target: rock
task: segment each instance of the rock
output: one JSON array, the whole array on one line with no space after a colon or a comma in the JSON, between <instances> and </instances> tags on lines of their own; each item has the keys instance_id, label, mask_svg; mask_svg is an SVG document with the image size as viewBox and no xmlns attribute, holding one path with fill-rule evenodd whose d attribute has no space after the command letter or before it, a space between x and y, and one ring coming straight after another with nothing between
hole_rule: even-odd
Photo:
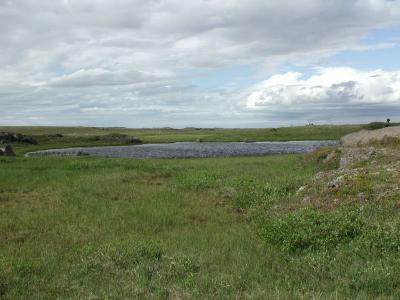
<instances>
[{"instance_id":1,"label":"rock","mask_svg":"<svg viewBox=\"0 0 400 300\"><path fill-rule=\"evenodd\" d=\"M301 186L297 191L298 194L304 191L305 190L305 186Z\"/></svg>"},{"instance_id":2,"label":"rock","mask_svg":"<svg viewBox=\"0 0 400 300\"><path fill-rule=\"evenodd\" d=\"M324 160L325 163L328 163L336 160L337 158L337 153L334 151L332 151L332 152L328 154L326 158Z\"/></svg>"},{"instance_id":3,"label":"rock","mask_svg":"<svg viewBox=\"0 0 400 300\"><path fill-rule=\"evenodd\" d=\"M76 155L79 156L88 156L91 154L82 151L78 151Z\"/></svg>"},{"instance_id":4,"label":"rock","mask_svg":"<svg viewBox=\"0 0 400 300\"><path fill-rule=\"evenodd\" d=\"M327 186L329 187L327 188L338 188L343 182L344 177L342 176L340 176L336 178L329 182Z\"/></svg>"},{"instance_id":5,"label":"rock","mask_svg":"<svg viewBox=\"0 0 400 300\"><path fill-rule=\"evenodd\" d=\"M366 200L366 196L364 192L359 192L357 196L358 196L359 200L364 201Z\"/></svg>"},{"instance_id":6,"label":"rock","mask_svg":"<svg viewBox=\"0 0 400 300\"><path fill-rule=\"evenodd\" d=\"M251 139L246 138L242 141L245 143L255 143L256 141L255 140L251 140Z\"/></svg>"},{"instance_id":7,"label":"rock","mask_svg":"<svg viewBox=\"0 0 400 300\"><path fill-rule=\"evenodd\" d=\"M363 130L343 136L340 140L344 146L351 146L364 145L373 142L384 142L391 138L400 138L400 126L393 126L375 130Z\"/></svg>"},{"instance_id":8,"label":"rock","mask_svg":"<svg viewBox=\"0 0 400 300\"><path fill-rule=\"evenodd\" d=\"M27 136L25 136L21 134L15 133L1 132L0 135L0 143L11 143L16 142L27 143L36 145L38 144L36 140L34 138Z\"/></svg>"},{"instance_id":9,"label":"rock","mask_svg":"<svg viewBox=\"0 0 400 300\"><path fill-rule=\"evenodd\" d=\"M143 143L142 140L137 137L132 136L128 136L126 139L129 144L139 144Z\"/></svg>"},{"instance_id":10,"label":"rock","mask_svg":"<svg viewBox=\"0 0 400 300\"><path fill-rule=\"evenodd\" d=\"M10 142L10 137L8 133L2 132L0 134L0 143L6 143Z\"/></svg>"},{"instance_id":11,"label":"rock","mask_svg":"<svg viewBox=\"0 0 400 300\"><path fill-rule=\"evenodd\" d=\"M20 142L24 143L33 144L31 145L36 145L38 144L37 140L31 137L30 137L25 136L21 138L20 141Z\"/></svg>"},{"instance_id":12,"label":"rock","mask_svg":"<svg viewBox=\"0 0 400 300\"><path fill-rule=\"evenodd\" d=\"M6 144L5 148L0 148L0 156L16 156L16 155L12 147L13 146L7 145Z\"/></svg>"},{"instance_id":13,"label":"rock","mask_svg":"<svg viewBox=\"0 0 400 300\"><path fill-rule=\"evenodd\" d=\"M199 143L201 143L205 141L201 138L198 138L197 141Z\"/></svg>"}]
</instances>

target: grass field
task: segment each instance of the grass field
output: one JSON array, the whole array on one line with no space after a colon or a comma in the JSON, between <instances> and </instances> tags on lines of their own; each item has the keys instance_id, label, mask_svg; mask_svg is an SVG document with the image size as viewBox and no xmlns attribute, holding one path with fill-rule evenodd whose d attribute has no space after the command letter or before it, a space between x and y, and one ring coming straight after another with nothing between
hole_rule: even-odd
<instances>
[{"instance_id":1,"label":"grass field","mask_svg":"<svg viewBox=\"0 0 400 300\"><path fill-rule=\"evenodd\" d=\"M88 157L0 158L0 299L112 299L129 298L164 299L398 299L400 295L400 234L399 201L396 197L384 203L370 199L366 202L352 201L350 196L371 191L373 170L369 170L366 176L355 177L351 186L341 191L350 199L338 205L312 205L303 202L296 191L319 171L336 169L338 160L325 164L322 159L331 149L308 155L273 155L269 156L193 159L167 159L147 160ZM387 170L377 175L382 183L394 181ZM30 147L20 146L21 154Z\"/></svg>"},{"instance_id":2,"label":"grass field","mask_svg":"<svg viewBox=\"0 0 400 300\"><path fill-rule=\"evenodd\" d=\"M254 158L167 160L149 160L81 158L0 159L0 295L6 298L31 298L41 299L98 297L102 299L130 297L180 298L185 296L215 298L282 296L301 291L293 288L280 268L282 262L276 253L270 253L252 229L246 213L235 204L242 202L249 188L271 186L278 195L290 193L313 172L312 167L303 168L297 156L270 156Z\"/></svg>"}]
</instances>

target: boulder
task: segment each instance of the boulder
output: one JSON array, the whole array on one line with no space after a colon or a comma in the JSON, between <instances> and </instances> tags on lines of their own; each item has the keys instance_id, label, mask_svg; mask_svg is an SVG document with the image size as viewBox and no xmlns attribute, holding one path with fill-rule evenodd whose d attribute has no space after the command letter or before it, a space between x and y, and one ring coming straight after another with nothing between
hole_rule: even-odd
<instances>
[{"instance_id":1,"label":"boulder","mask_svg":"<svg viewBox=\"0 0 400 300\"><path fill-rule=\"evenodd\" d=\"M16 142L27 143L36 145L38 144L36 140L34 138L17 133L0 132L0 143L4 143L3 144Z\"/></svg>"},{"instance_id":2,"label":"boulder","mask_svg":"<svg viewBox=\"0 0 400 300\"><path fill-rule=\"evenodd\" d=\"M245 143L255 143L256 141L252 139L246 138L242 141Z\"/></svg>"},{"instance_id":3,"label":"boulder","mask_svg":"<svg viewBox=\"0 0 400 300\"><path fill-rule=\"evenodd\" d=\"M32 145L36 145L39 143L34 138L26 136L23 136L19 141L23 143L34 144Z\"/></svg>"},{"instance_id":4,"label":"boulder","mask_svg":"<svg viewBox=\"0 0 400 300\"><path fill-rule=\"evenodd\" d=\"M0 156L16 156L16 155L12 147L13 146L7 145L3 148L0 148Z\"/></svg>"},{"instance_id":5,"label":"boulder","mask_svg":"<svg viewBox=\"0 0 400 300\"><path fill-rule=\"evenodd\" d=\"M393 126L375 130L363 130L343 136L340 140L343 146L352 146L363 145L368 144L372 142L383 142L389 138L400 138L400 126Z\"/></svg>"},{"instance_id":6,"label":"boulder","mask_svg":"<svg viewBox=\"0 0 400 300\"><path fill-rule=\"evenodd\" d=\"M143 143L141 139L137 137L131 136L130 136L126 137L126 139L127 143L132 144L139 144Z\"/></svg>"},{"instance_id":7,"label":"boulder","mask_svg":"<svg viewBox=\"0 0 400 300\"><path fill-rule=\"evenodd\" d=\"M11 138L10 134L5 132L1 132L0 135L0 143L7 143L11 142Z\"/></svg>"}]
</instances>

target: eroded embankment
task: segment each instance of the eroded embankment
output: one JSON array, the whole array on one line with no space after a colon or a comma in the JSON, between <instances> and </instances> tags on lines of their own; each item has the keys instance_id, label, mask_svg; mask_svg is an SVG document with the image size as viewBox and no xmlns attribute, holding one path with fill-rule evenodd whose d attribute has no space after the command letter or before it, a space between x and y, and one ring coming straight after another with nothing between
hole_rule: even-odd
<instances>
[{"instance_id":1,"label":"eroded embankment","mask_svg":"<svg viewBox=\"0 0 400 300\"><path fill-rule=\"evenodd\" d=\"M310 182L300 188L298 194L302 197L302 201L311 205L332 207L347 202L358 202L362 203L374 201L375 202L388 202L397 201L400 207L400 152L398 147L390 145L365 145L367 146L347 147L341 147L325 158L327 164L330 159L337 159L340 155L340 168L333 170L320 172L316 174Z\"/></svg>"}]
</instances>

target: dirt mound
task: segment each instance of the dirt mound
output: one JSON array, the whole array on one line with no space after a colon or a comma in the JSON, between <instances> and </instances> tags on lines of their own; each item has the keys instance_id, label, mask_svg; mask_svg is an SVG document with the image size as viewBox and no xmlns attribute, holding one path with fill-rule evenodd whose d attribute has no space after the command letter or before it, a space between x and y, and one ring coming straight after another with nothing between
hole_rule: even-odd
<instances>
[{"instance_id":1,"label":"dirt mound","mask_svg":"<svg viewBox=\"0 0 400 300\"><path fill-rule=\"evenodd\" d=\"M372 142L381 142L388 138L400 137L400 126L395 126L393 127L389 127L376 130L363 130L343 136L341 140L342 145L347 146L352 146L363 145L368 144Z\"/></svg>"},{"instance_id":2,"label":"dirt mound","mask_svg":"<svg viewBox=\"0 0 400 300\"><path fill-rule=\"evenodd\" d=\"M369 146L363 146L361 147L345 147L340 149L341 154L340 165L338 169L320 172L315 175L310 182L300 188L297 194L302 200L303 205L309 205L319 207L333 207L345 203L353 203L380 202L400 208L400 152L397 147Z\"/></svg>"}]
</instances>

